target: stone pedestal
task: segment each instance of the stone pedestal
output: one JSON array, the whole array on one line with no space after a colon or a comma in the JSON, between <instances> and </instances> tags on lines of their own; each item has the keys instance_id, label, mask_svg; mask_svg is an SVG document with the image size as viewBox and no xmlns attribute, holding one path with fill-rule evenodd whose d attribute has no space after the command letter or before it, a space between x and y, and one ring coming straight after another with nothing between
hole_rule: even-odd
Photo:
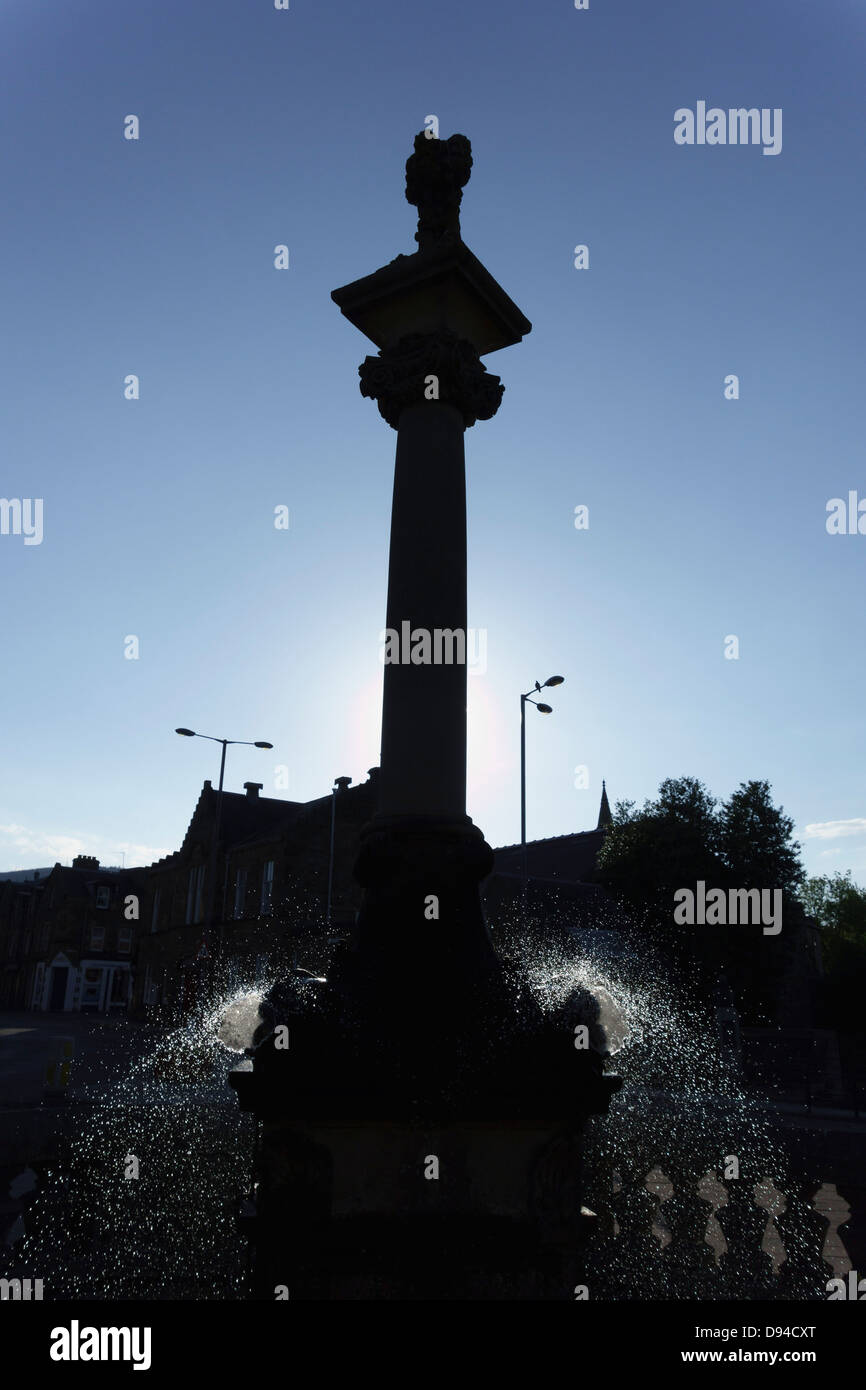
<instances>
[{"instance_id":1,"label":"stone pedestal","mask_svg":"<svg viewBox=\"0 0 866 1390\"><path fill-rule=\"evenodd\" d=\"M561 1190L560 1160L567 1149L568 1172L576 1190L579 1168L574 1147L563 1140L552 1142L546 1128L514 1126L504 1145L501 1125L463 1124L440 1128L371 1123L357 1127L324 1124L292 1128L265 1123L259 1177L266 1190L257 1219L275 1239L260 1240L257 1275L263 1299L283 1284L296 1299L572 1299L575 1279L567 1261L582 1245L589 1218L581 1213L577 1191L565 1212L549 1199L550 1189Z\"/></svg>"}]
</instances>

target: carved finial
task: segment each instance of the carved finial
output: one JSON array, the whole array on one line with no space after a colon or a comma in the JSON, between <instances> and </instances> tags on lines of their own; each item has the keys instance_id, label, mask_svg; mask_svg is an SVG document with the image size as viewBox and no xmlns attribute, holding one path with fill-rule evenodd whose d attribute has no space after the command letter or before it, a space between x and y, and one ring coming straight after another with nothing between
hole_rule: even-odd
<instances>
[{"instance_id":1,"label":"carved finial","mask_svg":"<svg viewBox=\"0 0 866 1390\"><path fill-rule=\"evenodd\" d=\"M421 132L414 139L414 153L406 162L406 199L419 209L418 228L415 237L421 251L444 240L460 240L459 212L463 188L469 180L472 164L470 140L460 134L454 134L447 141L429 137L427 133Z\"/></svg>"}]
</instances>

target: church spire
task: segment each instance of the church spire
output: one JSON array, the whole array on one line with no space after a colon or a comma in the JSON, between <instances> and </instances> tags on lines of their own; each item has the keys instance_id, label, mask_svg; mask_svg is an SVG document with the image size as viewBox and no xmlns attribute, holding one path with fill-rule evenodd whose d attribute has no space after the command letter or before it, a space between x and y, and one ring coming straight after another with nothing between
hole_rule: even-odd
<instances>
[{"instance_id":1,"label":"church spire","mask_svg":"<svg viewBox=\"0 0 866 1390\"><path fill-rule=\"evenodd\" d=\"M612 824L612 816L608 799L604 780L603 779L601 800L597 826L597 829L602 829L607 827Z\"/></svg>"}]
</instances>

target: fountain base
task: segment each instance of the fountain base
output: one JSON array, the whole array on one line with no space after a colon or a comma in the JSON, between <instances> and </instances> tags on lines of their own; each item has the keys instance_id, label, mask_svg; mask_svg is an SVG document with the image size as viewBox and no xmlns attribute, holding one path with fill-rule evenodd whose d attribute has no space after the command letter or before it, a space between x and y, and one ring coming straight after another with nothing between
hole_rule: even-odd
<instances>
[{"instance_id":1,"label":"fountain base","mask_svg":"<svg viewBox=\"0 0 866 1390\"><path fill-rule=\"evenodd\" d=\"M495 1126L456 1126L424 1131L402 1126L318 1126L289 1128L270 1123L264 1127L260 1156L255 1275L257 1297L271 1300L284 1288L292 1299L404 1299L569 1298L579 1277L580 1245L593 1218L581 1213L577 1191L580 1167L577 1139L553 1139L544 1129L504 1131ZM564 1147L569 1151L570 1201L551 1204L551 1190L560 1187Z\"/></svg>"},{"instance_id":2,"label":"fountain base","mask_svg":"<svg viewBox=\"0 0 866 1390\"><path fill-rule=\"evenodd\" d=\"M256 1293L270 1299L281 1286L293 1297L330 1298L548 1297L565 1290L586 1224L580 1201L580 1134L588 1115L606 1110L620 1078L604 1074L601 1054L577 1048L571 1023L547 1019L523 985L509 978L496 957L462 975L429 964L422 981L379 972L361 952L347 951L325 983L304 986L308 1002L302 1008L289 981L275 988L262 1004L263 1021L251 1071L231 1074L242 1108L254 1112L261 1122L256 1195Z\"/></svg>"}]
</instances>

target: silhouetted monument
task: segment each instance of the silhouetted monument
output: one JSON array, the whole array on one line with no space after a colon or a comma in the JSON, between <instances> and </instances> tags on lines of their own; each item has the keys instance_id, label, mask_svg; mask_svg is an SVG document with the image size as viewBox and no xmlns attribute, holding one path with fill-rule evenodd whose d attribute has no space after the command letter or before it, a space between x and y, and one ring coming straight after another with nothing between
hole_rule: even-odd
<instances>
[{"instance_id":1,"label":"silhouetted monument","mask_svg":"<svg viewBox=\"0 0 866 1390\"><path fill-rule=\"evenodd\" d=\"M601 1053L575 1045L575 1018L594 1024L591 1001L582 1000L584 1013L548 1020L519 981L508 977L489 939L479 900L479 882L492 870L493 853L466 813L466 522L464 430L499 408L504 388L480 357L520 341L532 326L460 238L459 206L472 164L469 141L458 134L443 142L420 134L407 165L407 199L419 207L418 251L332 293L336 304L379 350L359 367L362 391L397 432L386 627L405 641L418 635L428 659L385 662L379 809L364 832L356 872L365 892L355 939L304 1005L290 980L265 1001L252 1072L232 1077L242 1103L263 1121L258 1194L257 1284L263 1298L284 1283L294 1297L570 1297L561 1259L576 1252L581 1236L579 1132L587 1115L605 1109L619 1079L602 1075ZM436 660L436 634L463 635L462 660Z\"/></svg>"},{"instance_id":2,"label":"silhouetted monument","mask_svg":"<svg viewBox=\"0 0 866 1390\"><path fill-rule=\"evenodd\" d=\"M439 975L468 977L497 968L479 907L478 883L493 869L492 851L466 814L467 582L464 430L480 419L490 419L501 404L503 386L482 364L480 356L520 341L532 326L460 239L459 206L472 164L469 141L459 134L444 142L421 134L406 167L406 198L419 207L418 251L332 294L345 316L380 348L359 367L362 395L374 398L384 419L397 430L386 626L392 634L428 633L430 649L425 662L393 661L385 664L379 812L364 838L357 873L366 890L360 925L360 948L387 974L418 974L417 988L440 989ZM462 661L434 660L436 634L458 634L464 648Z\"/></svg>"}]
</instances>

